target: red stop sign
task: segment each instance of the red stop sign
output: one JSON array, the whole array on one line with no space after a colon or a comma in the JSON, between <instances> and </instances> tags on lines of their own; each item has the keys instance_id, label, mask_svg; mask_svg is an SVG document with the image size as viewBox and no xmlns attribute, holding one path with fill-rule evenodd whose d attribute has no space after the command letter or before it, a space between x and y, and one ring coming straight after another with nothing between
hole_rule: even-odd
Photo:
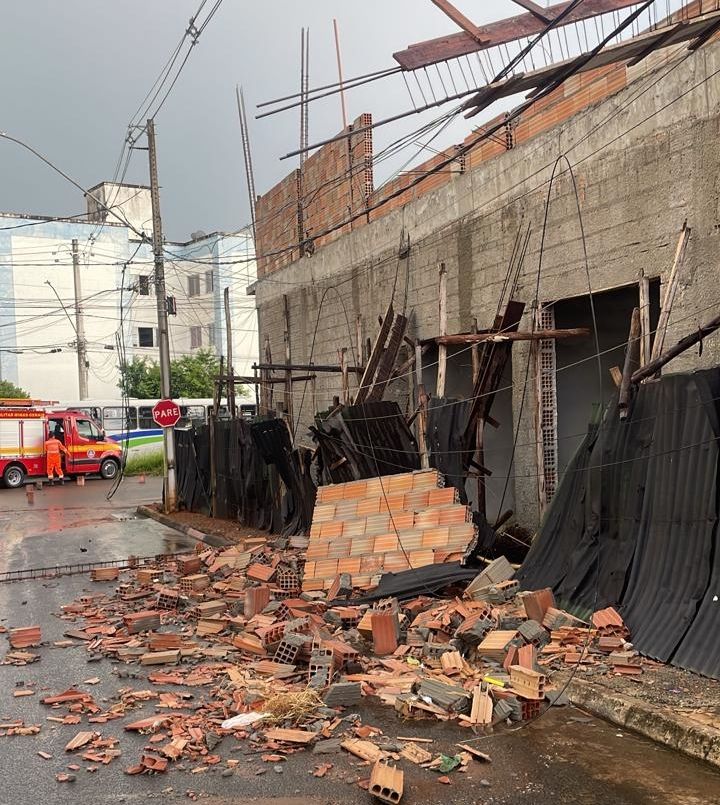
<instances>
[{"instance_id":1,"label":"red stop sign","mask_svg":"<svg viewBox=\"0 0 720 805\"><path fill-rule=\"evenodd\" d=\"M164 428L173 427L177 424L181 416L180 408L174 401L166 399L160 401L155 404L152 410L153 418L157 425Z\"/></svg>"}]
</instances>

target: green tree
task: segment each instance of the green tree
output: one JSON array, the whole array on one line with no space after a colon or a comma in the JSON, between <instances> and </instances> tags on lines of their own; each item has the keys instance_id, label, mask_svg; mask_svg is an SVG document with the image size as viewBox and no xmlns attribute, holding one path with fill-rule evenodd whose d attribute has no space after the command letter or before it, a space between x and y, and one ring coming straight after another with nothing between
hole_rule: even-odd
<instances>
[{"instance_id":1,"label":"green tree","mask_svg":"<svg viewBox=\"0 0 720 805\"><path fill-rule=\"evenodd\" d=\"M159 365L151 359L134 356L132 361L121 366L121 376L118 385L125 396L144 399L160 397L160 376Z\"/></svg>"},{"instance_id":2,"label":"green tree","mask_svg":"<svg viewBox=\"0 0 720 805\"><path fill-rule=\"evenodd\" d=\"M181 357L171 361L171 396L191 398L213 398L216 379L220 371L219 360L215 354L206 350L200 350L195 353ZM160 398L160 377L159 366L155 360L136 357L122 368L119 386L127 396L141 398ZM237 396L243 396L248 392L242 387L237 387Z\"/></svg>"},{"instance_id":3,"label":"green tree","mask_svg":"<svg viewBox=\"0 0 720 805\"><path fill-rule=\"evenodd\" d=\"M31 396L27 392L11 383L10 381L4 380L0 380L0 398L11 399L27 399Z\"/></svg>"}]
</instances>

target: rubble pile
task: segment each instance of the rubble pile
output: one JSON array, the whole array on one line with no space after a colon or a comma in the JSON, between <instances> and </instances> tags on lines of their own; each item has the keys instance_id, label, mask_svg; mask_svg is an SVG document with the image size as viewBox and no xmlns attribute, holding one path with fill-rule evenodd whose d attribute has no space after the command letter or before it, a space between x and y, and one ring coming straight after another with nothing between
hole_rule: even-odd
<instances>
[{"instance_id":1,"label":"rubble pile","mask_svg":"<svg viewBox=\"0 0 720 805\"><path fill-rule=\"evenodd\" d=\"M522 593L513 577L514 569L503 556L489 564L465 589L450 589L445 597L422 595L403 601L395 597L359 604L352 574L339 572L326 590L302 590L307 540L297 537L218 550L208 549L123 571L111 592L90 593L64 606L60 617L67 622L64 644L84 642L90 662L108 658L118 679L140 679L144 688L121 687L111 702L98 701L84 689L99 679L42 697L50 721L82 729L65 747L95 769L119 758L118 742L103 726L123 719L123 730L148 736L144 749L125 769L128 774L161 773L174 766L200 772L223 763L225 771L234 765L215 750L225 738L274 765L296 751L310 750L317 755L345 751L373 767L364 783L380 799L396 803L402 795L402 772L391 764L410 762L446 777L452 771L489 758L473 744L474 739L506 724L534 720L563 690L552 678L557 669L638 674L643 667L619 615L612 609L596 612L588 623L557 607L550 589ZM468 729L468 739L447 755L416 739L391 739L378 728L363 724L359 711L371 699L395 710L399 719L451 720ZM35 725L0 724L0 735L34 734ZM316 764L315 775L324 776L333 764ZM150 706L155 710L150 716L134 712Z\"/></svg>"}]
</instances>

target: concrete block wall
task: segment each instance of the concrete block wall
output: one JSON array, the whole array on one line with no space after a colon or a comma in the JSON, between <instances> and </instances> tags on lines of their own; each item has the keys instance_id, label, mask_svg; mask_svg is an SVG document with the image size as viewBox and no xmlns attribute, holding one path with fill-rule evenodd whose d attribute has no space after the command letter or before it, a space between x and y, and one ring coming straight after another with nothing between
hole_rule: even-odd
<instances>
[{"instance_id":1,"label":"concrete block wall","mask_svg":"<svg viewBox=\"0 0 720 805\"><path fill-rule=\"evenodd\" d=\"M258 281L257 294L261 336L269 335L274 357L283 355L282 294L288 294L293 361L308 361L314 334L313 360L320 363L337 363L337 349L355 342L355 315L362 314L366 336L375 337L378 314L385 311L395 285L395 308L402 309L406 297L411 317L410 334L423 338L437 334L437 279L439 262L444 262L448 272L449 331L468 331L475 315L483 328L494 318L518 228L529 223L533 231L516 296L527 303L526 327L534 305L589 293L577 207L582 215L592 292L636 283L641 273L667 281L679 232L686 218L693 231L665 343L671 343L716 313L718 302L717 277L720 240L720 84L720 45L710 44L691 54L683 47L671 49L654 72L632 72L626 88L577 112L571 119L474 165L464 174L455 174L446 183L275 272L271 282ZM513 421L501 425L519 429L513 484L516 511L521 521L533 527L539 520L534 361L526 375L530 346L518 342L513 348ZM688 352L671 365L679 372L720 362L720 338L709 338L701 356ZM318 408L323 408L340 389L338 375L326 375L317 379ZM573 166L575 186L562 164L548 196L548 185L557 157L565 154ZM300 385L295 390L295 408L302 434L312 415L308 398L299 414ZM403 227L412 240L409 261L398 261L398 243ZM537 277L546 200L549 200L539 285Z\"/></svg>"}]
</instances>

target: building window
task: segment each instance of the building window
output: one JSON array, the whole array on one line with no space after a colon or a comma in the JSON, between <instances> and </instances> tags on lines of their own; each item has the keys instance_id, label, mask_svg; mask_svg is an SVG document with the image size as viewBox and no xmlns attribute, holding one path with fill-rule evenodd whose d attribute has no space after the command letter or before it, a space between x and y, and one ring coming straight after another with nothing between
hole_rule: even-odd
<instances>
[{"instance_id":1,"label":"building window","mask_svg":"<svg viewBox=\"0 0 720 805\"><path fill-rule=\"evenodd\" d=\"M205 272L205 294L214 292L214 272L211 270Z\"/></svg>"},{"instance_id":2,"label":"building window","mask_svg":"<svg viewBox=\"0 0 720 805\"><path fill-rule=\"evenodd\" d=\"M192 297L200 295L200 279L199 275L196 274L188 276L188 296Z\"/></svg>"},{"instance_id":3,"label":"building window","mask_svg":"<svg viewBox=\"0 0 720 805\"><path fill-rule=\"evenodd\" d=\"M137 286L139 295L144 295L146 296L150 294L150 277L147 275L138 275L137 280Z\"/></svg>"},{"instance_id":4,"label":"building window","mask_svg":"<svg viewBox=\"0 0 720 805\"><path fill-rule=\"evenodd\" d=\"M190 327L190 345L191 349L196 349L202 346L202 328L199 326Z\"/></svg>"},{"instance_id":5,"label":"building window","mask_svg":"<svg viewBox=\"0 0 720 805\"><path fill-rule=\"evenodd\" d=\"M154 347L154 328L150 327L138 327L138 346L143 347L150 348Z\"/></svg>"},{"instance_id":6,"label":"building window","mask_svg":"<svg viewBox=\"0 0 720 805\"><path fill-rule=\"evenodd\" d=\"M207 326L208 342L208 346L215 346L216 344L215 325L212 324Z\"/></svg>"}]
</instances>

